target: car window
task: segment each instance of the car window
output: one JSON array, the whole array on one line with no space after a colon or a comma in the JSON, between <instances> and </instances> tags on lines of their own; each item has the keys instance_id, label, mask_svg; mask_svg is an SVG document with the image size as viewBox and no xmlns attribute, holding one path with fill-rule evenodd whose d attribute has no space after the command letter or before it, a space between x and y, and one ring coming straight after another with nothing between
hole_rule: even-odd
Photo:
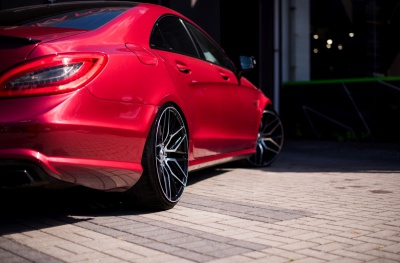
<instances>
[{"instance_id":1,"label":"car window","mask_svg":"<svg viewBox=\"0 0 400 263\"><path fill-rule=\"evenodd\" d=\"M40 20L32 21L28 23L21 25L28 26L36 26L40 27L44 26L49 27L53 27L74 28L79 29L92 30L97 28L103 25L113 19L119 15L123 12L127 10L127 8L97 8L95 9L91 9L81 10L78 12L74 12L58 14L57 15Z\"/></svg>"},{"instance_id":2,"label":"car window","mask_svg":"<svg viewBox=\"0 0 400 263\"><path fill-rule=\"evenodd\" d=\"M198 57L197 50L191 37L180 18L173 16L166 16L159 19L156 24L152 32L150 39L150 46L153 48L171 51L191 56Z\"/></svg>"},{"instance_id":3,"label":"car window","mask_svg":"<svg viewBox=\"0 0 400 263\"><path fill-rule=\"evenodd\" d=\"M88 30L93 30L105 24L121 14L122 13L136 5L135 3L121 2L92 2L73 3L61 5L56 4L52 5L39 5L3 10L0 11L0 26L25 26L48 27L63 27Z\"/></svg>"},{"instance_id":4,"label":"car window","mask_svg":"<svg viewBox=\"0 0 400 263\"><path fill-rule=\"evenodd\" d=\"M211 39L205 34L193 25L189 23L186 23L186 25L192 33L197 41L205 60L219 65L226 68L230 69L234 72L234 67L232 63L229 58L225 55L224 51Z\"/></svg>"}]
</instances>

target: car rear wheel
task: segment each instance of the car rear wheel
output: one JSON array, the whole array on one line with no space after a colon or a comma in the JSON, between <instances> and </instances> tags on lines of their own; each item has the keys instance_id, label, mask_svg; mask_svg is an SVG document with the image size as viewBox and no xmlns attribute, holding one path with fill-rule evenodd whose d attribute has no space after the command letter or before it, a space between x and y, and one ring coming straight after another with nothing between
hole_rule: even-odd
<instances>
[{"instance_id":1,"label":"car rear wheel","mask_svg":"<svg viewBox=\"0 0 400 263\"><path fill-rule=\"evenodd\" d=\"M181 197L187 184L188 170L188 137L186 125L181 114L176 107L171 104L166 104L160 108L147 139L142 160L143 174L138 182L128 193L135 198L139 206L151 209L164 210L169 209L175 206Z\"/></svg>"},{"instance_id":2,"label":"car rear wheel","mask_svg":"<svg viewBox=\"0 0 400 263\"><path fill-rule=\"evenodd\" d=\"M255 154L249 157L247 161L251 166L258 167L263 167L268 166L274 162L278 156L281 150L283 145L284 137L283 126L280 117L274 109L269 108L269 109L264 110L261 121L258 135L256 143Z\"/></svg>"}]
</instances>

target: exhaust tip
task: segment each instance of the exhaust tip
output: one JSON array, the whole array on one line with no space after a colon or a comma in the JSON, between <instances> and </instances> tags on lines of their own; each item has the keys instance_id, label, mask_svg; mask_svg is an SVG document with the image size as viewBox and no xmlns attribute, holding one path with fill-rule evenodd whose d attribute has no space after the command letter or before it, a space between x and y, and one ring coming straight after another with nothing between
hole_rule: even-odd
<instances>
[{"instance_id":1,"label":"exhaust tip","mask_svg":"<svg viewBox=\"0 0 400 263\"><path fill-rule=\"evenodd\" d=\"M4 188L15 187L27 186L31 185L36 182L35 181L39 179L40 181L40 178L33 169L25 167L14 167L10 166L12 167L1 167L4 169L0 169L0 186Z\"/></svg>"}]
</instances>

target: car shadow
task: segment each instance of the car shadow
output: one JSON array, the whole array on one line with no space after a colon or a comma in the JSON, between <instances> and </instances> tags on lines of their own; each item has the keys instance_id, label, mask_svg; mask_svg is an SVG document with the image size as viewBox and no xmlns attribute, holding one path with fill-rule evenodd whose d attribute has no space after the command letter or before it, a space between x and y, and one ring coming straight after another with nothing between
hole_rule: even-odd
<instances>
[{"instance_id":1,"label":"car shadow","mask_svg":"<svg viewBox=\"0 0 400 263\"><path fill-rule=\"evenodd\" d=\"M158 212L153 210L147 210L128 202L122 193L104 192L90 189L78 186L78 187L63 188L57 189L35 188L5 189L0 189L0 206L2 210L0 214L0 236L7 234L24 231L24 225L16 222L33 221L46 217L51 218L56 218L60 224L69 224L84 220L88 218L100 216L139 215ZM191 185L203 180L219 175L227 171L211 168L207 168L190 174L187 185Z\"/></svg>"},{"instance_id":2,"label":"car shadow","mask_svg":"<svg viewBox=\"0 0 400 263\"><path fill-rule=\"evenodd\" d=\"M32 230L32 225L34 225L36 230L61 225L73 224L89 220L95 217L102 216L137 215L148 213L152 213L155 211L148 211L137 208L126 202L124 197L121 193L103 192L81 187L72 187L64 189L42 189L44 188L26 189L0 190L0 206L2 210L0 217L0 236ZM43 221L50 220L51 224L42 223Z\"/></svg>"},{"instance_id":3,"label":"car shadow","mask_svg":"<svg viewBox=\"0 0 400 263\"><path fill-rule=\"evenodd\" d=\"M187 182L187 186L189 186L197 183L201 181L206 180L213 177L218 176L227 172L228 172L228 170L220 169L225 167L220 165L218 165L220 166L209 167L211 168L206 168L194 171L189 173ZM231 170L231 166L226 166L230 168Z\"/></svg>"},{"instance_id":4,"label":"car shadow","mask_svg":"<svg viewBox=\"0 0 400 263\"><path fill-rule=\"evenodd\" d=\"M278 157L270 166L259 168L249 168L266 171L282 173L289 172L297 173L338 172L344 173L348 172L355 173L387 173L400 172L400 143L381 143L359 142L343 142L331 141L309 140L289 140L284 143L281 151ZM229 169L246 168L241 162L233 162L221 165L219 168Z\"/></svg>"}]
</instances>

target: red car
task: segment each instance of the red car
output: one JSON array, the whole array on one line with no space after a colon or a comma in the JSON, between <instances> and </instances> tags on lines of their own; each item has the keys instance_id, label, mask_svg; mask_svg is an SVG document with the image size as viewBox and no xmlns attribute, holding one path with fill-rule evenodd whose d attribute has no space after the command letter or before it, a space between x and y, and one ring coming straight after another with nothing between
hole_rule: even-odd
<instances>
[{"instance_id":1,"label":"red car","mask_svg":"<svg viewBox=\"0 0 400 263\"><path fill-rule=\"evenodd\" d=\"M222 163L241 159L251 166L261 167L270 165L279 154L283 143L283 127L270 99L241 74L255 65L253 57L241 56L236 66L210 36L192 21L171 9L154 4L117 1L91 1L38 5L0 11L0 188L70 185L78 185L98 190L124 192L131 200L149 208L170 209L178 202L185 188L190 171Z\"/></svg>"}]
</instances>

